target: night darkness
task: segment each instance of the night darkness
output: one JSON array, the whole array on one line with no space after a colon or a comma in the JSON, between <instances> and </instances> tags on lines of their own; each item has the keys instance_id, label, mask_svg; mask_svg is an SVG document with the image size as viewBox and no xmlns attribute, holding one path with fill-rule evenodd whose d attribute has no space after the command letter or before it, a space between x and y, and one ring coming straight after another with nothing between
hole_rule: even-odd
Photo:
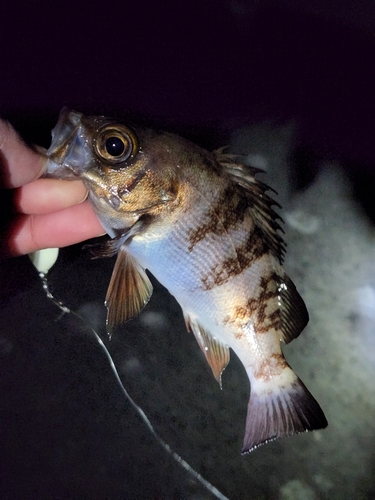
<instances>
[{"instance_id":1,"label":"night darkness","mask_svg":"<svg viewBox=\"0 0 375 500\"><path fill-rule=\"evenodd\" d=\"M40 122L47 116L55 120L61 107L65 105L97 114L103 112L131 113L161 122L171 121L187 128L195 126L219 125L229 131L235 126L253 123L266 118L298 121L301 143L322 153L369 164L375 161L375 147L373 136L375 125L375 73L372 69L375 52L375 39L359 26L351 24L350 12L346 24L337 19L287 8L281 3L266 3L256 9L257 2L157 2L153 8L149 2L93 2L73 6L39 2L2 8L1 25L1 50L0 114L22 123L20 116Z\"/></svg>"}]
</instances>

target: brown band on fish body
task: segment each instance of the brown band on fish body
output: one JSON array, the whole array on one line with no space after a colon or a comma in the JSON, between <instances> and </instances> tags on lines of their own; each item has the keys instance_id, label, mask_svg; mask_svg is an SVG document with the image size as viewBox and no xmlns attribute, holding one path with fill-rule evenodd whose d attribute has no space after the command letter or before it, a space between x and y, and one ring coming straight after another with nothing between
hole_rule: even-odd
<instances>
[{"instance_id":1,"label":"brown band on fish body","mask_svg":"<svg viewBox=\"0 0 375 500\"><path fill-rule=\"evenodd\" d=\"M248 200L239 194L237 186L232 185L228 185L223 191L218 198L205 215L205 222L198 226L190 229L188 235L189 247L189 252L193 251L194 246L205 238L207 234L211 233L219 236L238 226L239 223L243 222L245 215L249 208Z\"/></svg>"},{"instance_id":2,"label":"brown band on fish body","mask_svg":"<svg viewBox=\"0 0 375 500\"><path fill-rule=\"evenodd\" d=\"M191 252L196 244L205 239L208 233L213 233L218 234L218 227L220 223L215 213L211 209L206 215L206 220L208 221L196 227L192 228L188 231L188 243L189 241L188 251Z\"/></svg>"},{"instance_id":3,"label":"brown band on fish body","mask_svg":"<svg viewBox=\"0 0 375 500\"><path fill-rule=\"evenodd\" d=\"M202 289L207 291L212 289L216 286L220 286L227 282L231 277L240 274L242 270L239 265L237 257L230 257L223 262L211 268L209 273L201 277Z\"/></svg>"},{"instance_id":4,"label":"brown band on fish body","mask_svg":"<svg viewBox=\"0 0 375 500\"><path fill-rule=\"evenodd\" d=\"M188 231L188 243L189 241L188 251L191 252L194 248L196 244L205 239L205 238L209 233L213 233L219 235L224 232L224 228L220 219L218 215L217 208L214 207L209 209L205 216L205 222L193 228Z\"/></svg>"},{"instance_id":5,"label":"brown band on fish body","mask_svg":"<svg viewBox=\"0 0 375 500\"><path fill-rule=\"evenodd\" d=\"M246 335L242 328L242 326L250 321L250 316L247 307L239 305L240 306L235 306L232 313L228 314L221 320L224 325L231 325L236 327L235 337L238 339L245 337Z\"/></svg>"},{"instance_id":6,"label":"brown band on fish body","mask_svg":"<svg viewBox=\"0 0 375 500\"><path fill-rule=\"evenodd\" d=\"M248 313L248 309L245 307L241 306L237 306L234 311L234 316L235 320L240 319L240 320L244 320L247 317Z\"/></svg>"},{"instance_id":7,"label":"brown band on fish body","mask_svg":"<svg viewBox=\"0 0 375 500\"><path fill-rule=\"evenodd\" d=\"M260 280L259 286L260 292L256 298L253 297L249 299L247 304L253 319L255 328L257 334L263 334L268 332L272 329L277 330L281 328L281 324L282 318L281 313L281 309L278 303L271 304L272 312L267 310L270 304L270 301L277 300L278 292L277 288L281 278L275 273L273 273L267 278L263 276ZM269 287L271 284L271 290Z\"/></svg>"},{"instance_id":8,"label":"brown band on fish body","mask_svg":"<svg viewBox=\"0 0 375 500\"><path fill-rule=\"evenodd\" d=\"M235 249L238 259L243 270L249 268L251 264L260 258L268 252L269 248L265 240L262 236L261 229L256 225L251 232L250 230L248 237L244 243L239 247Z\"/></svg>"},{"instance_id":9,"label":"brown band on fish body","mask_svg":"<svg viewBox=\"0 0 375 500\"><path fill-rule=\"evenodd\" d=\"M241 196L237 187L232 185L230 185L224 190L222 200L218 202L217 210L223 227L225 231L235 228L238 224L243 222L246 214L249 208L249 201L243 196Z\"/></svg>"},{"instance_id":10,"label":"brown band on fish body","mask_svg":"<svg viewBox=\"0 0 375 500\"><path fill-rule=\"evenodd\" d=\"M270 301L278 298L277 285L278 281L275 281L276 274L272 274L269 278L262 277L259 284L260 292L256 297L252 297L248 299L245 306L241 305L234 307L233 312L225 316L223 320L223 324L233 324L238 323L239 327L251 319L254 325L255 333L259 334L267 333L272 329L277 330L281 327L282 315L281 309L277 304L273 311L268 313L267 309L270 305ZM243 337L243 332L239 330L236 334L236 338ZM268 289L271 283L273 289Z\"/></svg>"},{"instance_id":11,"label":"brown band on fish body","mask_svg":"<svg viewBox=\"0 0 375 500\"><path fill-rule=\"evenodd\" d=\"M240 274L251 266L251 264L267 253L268 249L267 243L260 236L261 229L254 227L253 231L250 232L247 239L243 242L241 246L234 248L235 256L226 257L222 262L211 267L210 272L202 277L201 280L203 290L210 290L216 286L220 286L225 283L231 278Z\"/></svg>"},{"instance_id":12,"label":"brown band on fish body","mask_svg":"<svg viewBox=\"0 0 375 500\"><path fill-rule=\"evenodd\" d=\"M266 360L262 362L254 373L254 377L258 379L264 380L268 380L275 376L279 376L283 369L289 366L284 357L282 353L273 353L272 355L268 356Z\"/></svg>"}]
</instances>

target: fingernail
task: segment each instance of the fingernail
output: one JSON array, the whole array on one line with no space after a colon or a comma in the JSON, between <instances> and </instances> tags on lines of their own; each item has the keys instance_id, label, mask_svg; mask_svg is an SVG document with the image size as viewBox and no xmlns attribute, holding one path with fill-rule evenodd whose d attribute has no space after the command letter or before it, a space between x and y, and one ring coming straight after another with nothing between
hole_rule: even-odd
<instances>
[{"instance_id":1,"label":"fingernail","mask_svg":"<svg viewBox=\"0 0 375 500\"><path fill-rule=\"evenodd\" d=\"M88 196L88 192L87 189L84 196L81 200L81 201L78 202L78 204L79 204L83 203L87 198Z\"/></svg>"}]
</instances>

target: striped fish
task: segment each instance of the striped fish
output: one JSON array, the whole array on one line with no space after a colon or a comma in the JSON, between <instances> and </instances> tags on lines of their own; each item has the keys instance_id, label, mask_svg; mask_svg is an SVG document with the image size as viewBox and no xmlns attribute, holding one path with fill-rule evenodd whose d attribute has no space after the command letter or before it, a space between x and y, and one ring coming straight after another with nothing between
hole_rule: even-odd
<instances>
[{"instance_id":1,"label":"striped fish","mask_svg":"<svg viewBox=\"0 0 375 500\"><path fill-rule=\"evenodd\" d=\"M80 113L64 109L52 134L52 142L48 152L47 176L68 179L81 178L89 193L89 201L111 239L99 252L100 256L118 255L106 297L108 332L140 312L152 295L152 286L145 270L149 270L175 297L182 309L188 330L193 332L220 386L222 373L230 360L230 347L242 362L251 384L243 449L244 454L269 441L296 433L325 427L328 423L319 405L285 360L279 341L287 343L297 337L308 322L308 314L304 303L282 266L285 249L273 201L266 192L270 189L256 178L258 170L242 163L239 156L226 154L223 149L211 153L176 135L144 129L133 129L106 117L87 117Z\"/></svg>"}]
</instances>

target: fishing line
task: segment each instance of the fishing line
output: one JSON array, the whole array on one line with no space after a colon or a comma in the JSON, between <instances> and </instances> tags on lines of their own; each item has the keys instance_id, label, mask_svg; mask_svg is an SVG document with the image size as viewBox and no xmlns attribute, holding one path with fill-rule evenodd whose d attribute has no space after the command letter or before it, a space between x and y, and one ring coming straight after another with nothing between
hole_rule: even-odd
<instances>
[{"instance_id":1,"label":"fishing line","mask_svg":"<svg viewBox=\"0 0 375 500\"><path fill-rule=\"evenodd\" d=\"M47 275L47 273L40 272L39 275L44 290L48 299L52 301L61 311L60 315L57 317L56 321L58 321L66 314L71 314L84 322L93 334L96 340L106 357L124 396L141 418L147 427L151 434L159 444L178 464L192 476L219 500L229 500L228 497L224 496L220 491L205 479L194 469L159 436L152 425L149 419L141 407L136 404L125 388L121 380L116 367L108 350L96 331L78 314L68 308L60 301L56 299L50 290Z\"/></svg>"}]
</instances>

